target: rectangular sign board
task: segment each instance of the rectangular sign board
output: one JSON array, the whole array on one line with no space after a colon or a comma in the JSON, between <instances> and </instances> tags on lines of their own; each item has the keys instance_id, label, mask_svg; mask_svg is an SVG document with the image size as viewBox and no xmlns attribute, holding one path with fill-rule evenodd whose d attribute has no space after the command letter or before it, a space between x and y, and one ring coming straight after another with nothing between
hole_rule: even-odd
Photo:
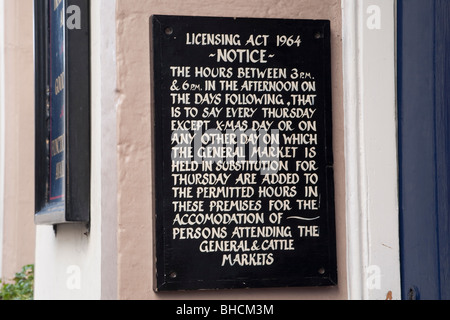
<instances>
[{"instance_id":1,"label":"rectangular sign board","mask_svg":"<svg viewBox=\"0 0 450 320\"><path fill-rule=\"evenodd\" d=\"M276 287L333 286L337 284L336 241L334 202L334 182L332 144L330 22L325 20L297 20L164 16L152 16L152 42L154 145L156 273L155 291Z\"/></svg>"},{"instance_id":2,"label":"rectangular sign board","mask_svg":"<svg viewBox=\"0 0 450 320\"><path fill-rule=\"evenodd\" d=\"M35 224L40 225L55 225L69 223L89 223L90 219L90 54L90 27L89 0L34 0L35 38L34 42L35 56Z\"/></svg>"}]
</instances>

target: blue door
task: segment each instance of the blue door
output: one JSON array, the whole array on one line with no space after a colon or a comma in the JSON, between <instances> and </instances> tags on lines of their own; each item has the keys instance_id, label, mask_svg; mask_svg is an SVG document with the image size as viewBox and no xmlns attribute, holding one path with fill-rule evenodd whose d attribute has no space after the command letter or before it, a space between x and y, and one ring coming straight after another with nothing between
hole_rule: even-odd
<instances>
[{"instance_id":1,"label":"blue door","mask_svg":"<svg viewBox=\"0 0 450 320\"><path fill-rule=\"evenodd\" d=\"M400 206L402 286L403 299L442 300L450 300L450 184L450 116L449 112L450 92L450 0L398 0L398 82L399 124Z\"/></svg>"}]
</instances>

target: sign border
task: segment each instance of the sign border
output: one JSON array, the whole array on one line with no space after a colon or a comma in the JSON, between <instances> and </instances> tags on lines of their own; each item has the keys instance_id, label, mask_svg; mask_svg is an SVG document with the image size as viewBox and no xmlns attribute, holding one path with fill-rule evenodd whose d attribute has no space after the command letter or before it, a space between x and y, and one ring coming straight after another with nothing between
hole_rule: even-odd
<instances>
[{"instance_id":1,"label":"sign border","mask_svg":"<svg viewBox=\"0 0 450 320\"><path fill-rule=\"evenodd\" d=\"M303 287L312 286L316 287L327 286L336 286L338 282L337 273L336 240L331 241L333 245L329 245L328 252L329 264L334 266L325 276L305 277L301 280L267 278L248 281L240 279L233 279L210 281L200 281L194 280L182 282L178 281L170 282L170 276L157 271L164 270L165 262L162 256L164 250L164 236L156 237L164 234L164 225L162 217L158 213L157 199L163 199L162 188L158 187L161 182L156 180L156 174L153 175L155 189L154 194L154 228L155 254L154 288L155 292L186 290L202 290L256 288ZM151 62L152 106L151 110L153 122L153 137L152 146L154 156L153 173L161 172L163 168L163 150L157 150L155 141L161 141L162 135L160 128L162 119L161 114L156 111L156 105L161 104L156 93L161 91L161 83L157 80L161 70L159 57L155 57L155 50L160 47L159 35L163 33L166 27L160 20L169 17L180 19L186 18L191 19L195 18L223 20L243 20L300 21L306 21L324 24L324 38L330 39L330 20L278 19L244 18L216 17L200 17L151 15L150 20L150 33L151 39L150 52ZM334 197L334 179L332 137L332 90L331 77L325 83L326 92L324 96L325 104L327 108L324 113L326 152L327 165L326 169L327 173L326 182L328 198L326 202L328 212L332 212L329 217L327 226L331 230L330 235L336 235ZM326 74L331 75L331 41L324 41L327 54L323 66L326 70Z\"/></svg>"}]
</instances>

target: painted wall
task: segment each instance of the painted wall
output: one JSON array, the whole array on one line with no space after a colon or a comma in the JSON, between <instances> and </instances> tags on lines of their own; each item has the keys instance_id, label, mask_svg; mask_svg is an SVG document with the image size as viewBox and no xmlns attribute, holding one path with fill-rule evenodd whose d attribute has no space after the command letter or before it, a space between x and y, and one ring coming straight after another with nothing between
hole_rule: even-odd
<instances>
[{"instance_id":1,"label":"painted wall","mask_svg":"<svg viewBox=\"0 0 450 320\"><path fill-rule=\"evenodd\" d=\"M4 157L0 163L3 167L3 188L0 189L3 193L0 198L3 215L0 225L3 236L0 240L2 244L2 264L0 278L11 279L23 266L34 262L35 242L35 228L33 219L29 219L34 210L34 150L34 86L33 53L33 21L32 0L2 0L4 29L1 25L3 36L3 45L2 49L4 66L3 83L2 112L4 128L2 128L4 136L3 152Z\"/></svg>"},{"instance_id":2,"label":"painted wall","mask_svg":"<svg viewBox=\"0 0 450 320\"><path fill-rule=\"evenodd\" d=\"M150 0L117 0L117 96L118 190L118 289L118 299L312 299L347 299L346 268L345 191L343 94L341 0L325 0L321 1L309 0L249 0L245 1L225 0L170 0L166 1ZM336 194L336 212L338 263L340 285L335 288L307 288L255 290L238 290L215 293L207 292L157 294L153 292L153 252L152 198L153 192L151 163L152 159L151 140L151 96L149 42L149 18L153 14L243 17L310 19L331 19L332 51L333 115Z\"/></svg>"},{"instance_id":3,"label":"painted wall","mask_svg":"<svg viewBox=\"0 0 450 320\"><path fill-rule=\"evenodd\" d=\"M0 276L2 275L3 255L3 241L4 201L4 189L5 185L4 180L5 164L5 119L4 121L5 113L5 76L4 72L0 72ZM5 61L4 57L5 53L5 42L4 37L5 35L4 0L0 0L0 70L5 70Z\"/></svg>"}]
</instances>

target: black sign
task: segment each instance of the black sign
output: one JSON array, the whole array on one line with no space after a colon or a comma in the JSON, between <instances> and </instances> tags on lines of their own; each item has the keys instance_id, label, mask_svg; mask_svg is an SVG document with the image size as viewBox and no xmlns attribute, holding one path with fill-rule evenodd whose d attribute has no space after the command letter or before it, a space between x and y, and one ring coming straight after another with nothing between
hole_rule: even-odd
<instances>
[{"instance_id":1,"label":"black sign","mask_svg":"<svg viewBox=\"0 0 450 320\"><path fill-rule=\"evenodd\" d=\"M288 20L159 16L152 18L153 32L153 70L156 238L156 291L258 287L331 286L337 284L331 108L330 33L329 20Z\"/></svg>"},{"instance_id":2,"label":"black sign","mask_svg":"<svg viewBox=\"0 0 450 320\"><path fill-rule=\"evenodd\" d=\"M35 20L35 139L36 143L35 162L35 224L53 225L78 222L88 223L90 219L90 51L89 0L34 0Z\"/></svg>"}]
</instances>

